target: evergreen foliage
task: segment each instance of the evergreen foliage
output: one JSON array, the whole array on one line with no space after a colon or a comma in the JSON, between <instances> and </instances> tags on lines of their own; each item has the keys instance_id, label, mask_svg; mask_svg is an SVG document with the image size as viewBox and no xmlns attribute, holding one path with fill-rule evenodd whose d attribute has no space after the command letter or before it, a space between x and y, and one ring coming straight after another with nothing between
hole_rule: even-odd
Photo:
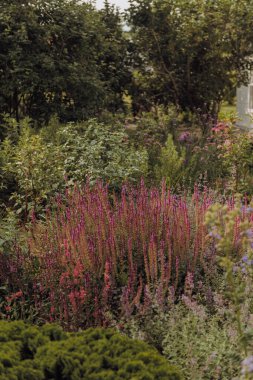
<instances>
[{"instance_id":1,"label":"evergreen foliage","mask_svg":"<svg viewBox=\"0 0 253 380\"><path fill-rule=\"evenodd\" d=\"M41 328L26 325L22 322L8 322L0 321L0 380L51 380L55 379L76 380L82 379L89 380L119 380L123 379L150 380L178 380L183 379L176 368L172 366L154 349L143 342L130 339L110 329L96 328L77 333L65 333L56 325L45 325Z\"/></svg>"}]
</instances>

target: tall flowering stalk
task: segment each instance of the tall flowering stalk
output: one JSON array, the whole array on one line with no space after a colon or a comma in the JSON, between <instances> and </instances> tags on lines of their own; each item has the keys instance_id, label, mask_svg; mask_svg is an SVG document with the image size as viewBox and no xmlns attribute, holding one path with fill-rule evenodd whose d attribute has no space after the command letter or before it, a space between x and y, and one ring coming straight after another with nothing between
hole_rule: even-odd
<instances>
[{"instance_id":1,"label":"tall flowering stalk","mask_svg":"<svg viewBox=\"0 0 253 380\"><path fill-rule=\"evenodd\" d=\"M60 320L70 328L107 323L104 318L107 311L130 314L148 307L151 295L157 298L160 305L167 304L172 289L174 294L179 294L183 291L185 278L188 272L192 274L193 280L198 271L206 268L206 253L209 243L206 239L207 230L204 224L205 213L213 201L208 188L201 194L196 187L193 196L183 195L179 196L174 194L163 184L160 189L156 188L148 189L143 182L137 187L123 186L120 196L109 194L107 186L98 182L94 188L87 184L82 188L75 187L72 191L67 190L64 199L57 197L51 211L48 211L44 222L34 220L30 229L29 248L30 268L32 267L35 287L33 296L39 308L38 312L51 320Z\"/></svg>"}]
</instances>

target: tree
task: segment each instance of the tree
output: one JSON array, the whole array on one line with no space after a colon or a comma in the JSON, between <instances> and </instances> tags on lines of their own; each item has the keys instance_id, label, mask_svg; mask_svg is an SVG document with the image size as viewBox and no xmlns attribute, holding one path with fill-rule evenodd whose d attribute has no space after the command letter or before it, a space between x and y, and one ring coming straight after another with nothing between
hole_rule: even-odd
<instances>
[{"instance_id":1,"label":"tree","mask_svg":"<svg viewBox=\"0 0 253 380\"><path fill-rule=\"evenodd\" d=\"M117 8L109 4L108 0L105 0L104 7L100 12L100 14L104 29L102 34L103 38L103 48L100 55L100 76L105 86L106 92L106 102L105 106L111 111L114 112L120 109L124 111L124 106L123 97L131 82L132 78L131 67L132 65L130 51L131 47L131 43L124 34L121 16Z\"/></svg>"},{"instance_id":2,"label":"tree","mask_svg":"<svg viewBox=\"0 0 253 380\"><path fill-rule=\"evenodd\" d=\"M221 101L231 86L235 83L239 84L247 80L248 69L252 64L250 58L253 53L253 31L251 25L253 14L253 4L251 0L153 0L131 0L128 19L132 29L132 36L139 50L139 56L141 60L135 79L137 98L146 99L146 107L160 103L165 104L174 103L177 107L197 113L216 115Z\"/></svg>"},{"instance_id":3,"label":"tree","mask_svg":"<svg viewBox=\"0 0 253 380\"><path fill-rule=\"evenodd\" d=\"M36 120L41 124L48 121L52 114L57 114L62 121L84 119L95 114L104 107L118 108L125 84L128 80L129 72L125 69L126 51L118 14L108 4L102 12L97 11L92 5L75 0L46 0L14 1L8 2L4 0L0 5L0 113L7 113L18 121L26 116Z\"/></svg>"}]
</instances>

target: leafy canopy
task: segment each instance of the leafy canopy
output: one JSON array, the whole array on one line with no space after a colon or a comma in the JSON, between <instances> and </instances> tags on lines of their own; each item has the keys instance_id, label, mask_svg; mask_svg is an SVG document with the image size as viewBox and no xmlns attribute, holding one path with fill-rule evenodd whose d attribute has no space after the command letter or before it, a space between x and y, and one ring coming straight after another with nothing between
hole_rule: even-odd
<instances>
[{"instance_id":1,"label":"leafy canopy","mask_svg":"<svg viewBox=\"0 0 253 380\"><path fill-rule=\"evenodd\" d=\"M135 103L139 99L149 107L153 104L166 104L173 103L178 107L196 112L217 114L219 104L226 94L227 89L246 80L248 74L247 70L251 63L250 58L253 53L251 20L253 15L253 5L251 0L189 0L130 0L130 6L128 21L132 29L132 37L139 52L139 61L135 78L135 83L137 87Z\"/></svg>"}]
</instances>

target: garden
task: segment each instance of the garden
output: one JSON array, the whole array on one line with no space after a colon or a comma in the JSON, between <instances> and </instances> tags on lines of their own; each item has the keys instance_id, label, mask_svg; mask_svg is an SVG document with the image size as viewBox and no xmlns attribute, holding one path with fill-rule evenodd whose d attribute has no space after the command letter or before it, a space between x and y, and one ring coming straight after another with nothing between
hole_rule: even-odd
<instances>
[{"instance_id":1,"label":"garden","mask_svg":"<svg viewBox=\"0 0 253 380\"><path fill-rule=\"evenodd\" d=\"M106 1L103 10L97 10L94 5L72 1L39 1L33 0L0 4L0 218L0 380L230 380L252 380L253 376L253 138L251 130L240 130L234 104L236 86L246 84L252 53L250 21L253 10L251 1L206 1L164 0L131 2L129 10L123 15ZM239 35L247 42L232 50ZM225 36L218 46L217 37Z\"/></svg>"}]
</instances>

